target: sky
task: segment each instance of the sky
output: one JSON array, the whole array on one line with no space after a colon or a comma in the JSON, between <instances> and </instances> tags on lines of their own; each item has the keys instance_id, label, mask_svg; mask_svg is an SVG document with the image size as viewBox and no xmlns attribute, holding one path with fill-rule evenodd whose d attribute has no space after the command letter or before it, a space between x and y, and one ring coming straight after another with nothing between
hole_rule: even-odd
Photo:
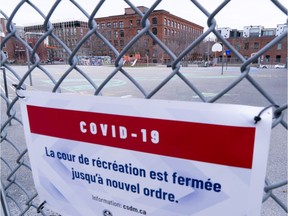
<instances>
[{"instance_id":1,"label":"sky","mask_svg":"<svg viewBox=\"0 0 288 216\"><path fill-rule=\"evenodd\" d=\"M241 30L245 26L255 26L260 25L266 28L276 28L278 24L284 24L287 20L287 16L281 11L269 0L231 0L215 17L218 28L227 27ZM207 22L207 16L202 13L190 0L162 0L155 9L163 9L169 11L170 13L188 20L204 27L204 30L208 29ZM51 21L81 20L88 21L81 11L68 0L62 0L57 7L52 16ZM43 18L29 5L26 2L19 10L13 19L13 22L20 26L24 26L44 23ZM130 7L124 0L105 0L95 17L101 17L124 14L124 8ZM45 16L46 16L56 0L29 0L33 3L42 11ZM1 9L6 15L10 16L17 4L19 4L20 0L1 0ZM99 2L99 0L74 0L90 15ZM197 0L211 14L224 0ZM150 8L156 0L129 0L136 6L145 6ZM287 0L279 0L280 3L287 7L288 7Z\"/></svg>"}]
</instances>

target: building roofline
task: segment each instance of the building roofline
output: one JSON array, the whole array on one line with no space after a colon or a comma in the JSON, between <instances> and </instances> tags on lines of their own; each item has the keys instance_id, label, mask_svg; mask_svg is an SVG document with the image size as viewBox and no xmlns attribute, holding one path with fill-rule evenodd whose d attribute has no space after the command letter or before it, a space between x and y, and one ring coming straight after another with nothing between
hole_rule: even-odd
<instances>
[{"instance_id":1,"label":"building roofline","mask_svg":"<svg viewBox=\"0 0 288 216\"><path fill-rule=\"evenodd\" d=\"M178 16L170 13L169 11L162 9L158 9L160 10L155 10L150 14L153 15L153 13L162 13L166 14L171 17L175 18L183 22L183 23L187 23L192 24L199 28L203 28L204 30L204 27L196 23L191 21ZM102 20L107 19L112 19L118 17L116 18L123 16L123 17L128 16L139 16L136 12L132 14L125 14L127 13L115 15L108 16L102 17L93 18L97 21L98 20L104 19ZM137 6L137 8L140 7L146 7L144 6ZM127 9L126 7L125 9ZM139 18L141 18L140 16Z\"/></svg>"},{"instance_id":2,"label":"building roofline","mask_svg":"<svg viewBox=\"0 0 288 216\"><path fill-rule=\"evenodd\" d=\"M285 23L283 24L276 24L276 27L267 27L267 28L262 25L251 25L243 26L242 29L233 28L229 27L218 27L217 30L228 29L235 30L239 30L239 31L244 29L245 28L262 28L264 30L273 29L277 29L277 27L282 26L287 26L287 24Z\"/></svg>"},{"instance_id":3,"label":"building roofline","mask_svg":"<svg viewBox=\"0 0 288 216\"><path fill-rule=\"evenodd\" d=\"M79 19L69 19L65 20L64 18L64 20L60 21L62 20L49 21L54 25L55 24L62 24L72 22L77 22L88 23L88 21L86 21ZM26 27L41 26L44 24L44 20L42 24L42 22L30 24L26 24L22 26L25 27L26 29Z\"/></svg>"}]
</instances>

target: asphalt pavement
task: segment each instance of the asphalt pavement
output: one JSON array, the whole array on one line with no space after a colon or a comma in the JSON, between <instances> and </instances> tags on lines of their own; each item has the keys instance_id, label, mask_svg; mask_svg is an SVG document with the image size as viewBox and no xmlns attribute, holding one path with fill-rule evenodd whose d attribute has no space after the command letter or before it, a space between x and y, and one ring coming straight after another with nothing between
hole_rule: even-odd
<instances>
[{"instance_id":1,"label":"asphalt pavement","mask_svg":"<svg viewBox=\"0 0 288 216\"><path fill-rule=\"evenodd\" d=\"M262 93L257 89L257 85L253 86L250 81L245 78L240 81L233 88L222 95L222 91L237 82L241 73L239 67L225 67L222 73L221 67L182 67L180 70L181 75L175 75L171 78L172 69L164 66L146 67L124 67L124 73L120 72L113 74L115 68L112 66L79 66L79 71L74 70L69 73L60 86L61 92L66 93L84 94L95 95L95 87L99 87L110 76L112 77L99 94L109 97L140 98L150 97L154 99L177 100L186 101L203 102L203 97L201 98L195 91L199 91L204 97L205 102L237 104L266 107L271 104L270 98L278 105L282 105L287 103L287 69L265 69L251 68L250 75L253 79L261 88ZM282 125L279 125L272 130L271 143L267 171L267 179L273 183L279 182L287 180L287 132ZM35 69L30 77L32 81L32 87L29 78L25 81L26 89L36 91L52 91L54 87L54 83L49 76L39 69ZM26 147L22 127L17 121L13 121L7 132L9 139L16 145L21 153ZM270 198L262 205L262 216L282 216L287 215L279 205ZM1 145L1 156L8 162L15 166L19 154L12 145L6 142ZM65 65L45 65L44 67L50 74L56 82L69 70L69 66ZM31 172L26 170L21 170L16 178L22 178L23 187L28 188L28 191L35 191L31 177ZM6 69L6 75L8 95L12 101L15 97L15 88L11 85L18 83L14 75ZM287 200L287 185L272 192L285 203ZM6 110L6 103L1 99L1 124L7 119ZM19 77L23 76L28 68L24 66L11 66L17 73ZM18 101L14 107L17 117L21 119ZM1 93L5 94L4 77L1 75ZM2 165L2 181L5 172L10 172ZM17 207L13 205L15 209L12 209L13 215L17 215ZM287 109L284 114L287 123ZM192 86L187 85L187 80ZM91 85L91 80L95 85ZM88 76L90 80L86 80ZM133 83L137 83L138 87ZM221 95L218 100L219 93Z\"/></svg>"}]
</instances>

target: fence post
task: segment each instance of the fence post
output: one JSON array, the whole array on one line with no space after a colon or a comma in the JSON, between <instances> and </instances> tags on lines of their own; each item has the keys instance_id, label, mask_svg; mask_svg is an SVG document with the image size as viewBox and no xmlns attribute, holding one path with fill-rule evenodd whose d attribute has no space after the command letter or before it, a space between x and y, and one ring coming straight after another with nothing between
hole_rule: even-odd
<instances>
[{"instance_id":1,"label":"fence post","mask_svg":"<svg viewBox=\"0 0 288 216\"><path fill-rule=\"evenodd\" d=\"M0 193L1 199L1 206L0 215L6 216L10 216L10 214L8 210L5 198L4 190L5 191L3 188L2 182L1 181L0 191L1 195Z\"/></svg>"},{"instance_id":2,"label":"fence post","mask_svg":"<svg viewBox=\"0 0 288 216\"><path fill-rule=\"evenodd\" d=\"M7 70L3 67L0 68L3 72L3 76L4 86L5 95L7 99L8 100L9 100L9 96L7 84L6 71ZM7 100L6 105L8 110L9 104L9 103ZM9 123L10 127L11 125L11 120Z\"/></svg>"},{"instance_id":3,"label":"fence post","mask_svg":"<svg viewBox=\"0 0 288 216\"><path fill-rule=\"evenodd\" d=\"M4 87L5 95L8 99L8 93L7 82L6 75L6 71L4 67L2 67L0 68L3 72Z\"/></svg>"}]
</instances>

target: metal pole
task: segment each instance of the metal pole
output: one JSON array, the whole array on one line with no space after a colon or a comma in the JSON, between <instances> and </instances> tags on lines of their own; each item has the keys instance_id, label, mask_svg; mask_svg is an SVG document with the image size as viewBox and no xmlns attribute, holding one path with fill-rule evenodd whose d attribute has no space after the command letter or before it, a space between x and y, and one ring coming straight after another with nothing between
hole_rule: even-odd
<instances>
[{"instance_id":1,"label":"metal pole","mask_svg":"<svg viewBox=\"0 0 288 216\"><path fill-rule=\"evenodd\" d=\"M29 71L31 67L30 66L30 58L28 49L26 46L26 55L28 67L28 69ZM29 75L30 86L32 86L32 76L30 72ZM25 32L25 40L28 45L27 37L27 35Z\"/></svg>"},{"instance_id":2,"label":"metal pole","mask_svg":"<svg viewBox=\"0 0 288 216\"><path fill-rule=\"evenodd\" d=\"M1 213L0 215L10 216L11 215L9 211L9 209L7 205L6 198L5 190L2 184L2 182L1 180L0 187L0 191L1 195L0 193L1 199L1 209L0 213Z\"/></svg>"},{"instance_id":3,"label":"metal pole","mask_svg":"<svg viewBox=\"0 0 288 216\"><path fill-rule=\"evenodd\" d=\"M7 84L6 71L4 67L1 67L1 69L3 72L4 89L6 98L7 98L7 101L6 104L8 110L9 104L8 99L9 101L9 96ZM9 121L9 125L11 126L11 121ZM10 117L10 114L7 115Z\"/></svg>"},{"instance_id":4,"label":"metal pole","mask_svg":"<svg viewBox=\"0 0 288 216\"><path fill-rule=\"evenodd\" d=\"M8 98L8 92L7 83L6 72L5 68L0 67L2 68L1 69L3 72L4 88L6 98Z\"/></svg>"},{"instance_id":5,"label":"metal pole","mask_svg":"<svg viewBox=\"0 0 288 216\"><path fill-rule=\"evenodd\" d=\"M224 68L224 50L222 46L222 59L221 59L222 60L222 71L221 71L221 75L223 75L223 68ZM223 45L222 45L223 46Z\"/></svg>"},{"instance_id":6,"label":"metal pole","mask_svg":"<svg viewBox=\"0 0 288 216\"><path fill-rule=\"evenodd\" d=\"M208 37L208 46L207 53L207 57L208 65L210 60L209 58L210 46L210 37Z\"/></svg>"}]
</instances>

